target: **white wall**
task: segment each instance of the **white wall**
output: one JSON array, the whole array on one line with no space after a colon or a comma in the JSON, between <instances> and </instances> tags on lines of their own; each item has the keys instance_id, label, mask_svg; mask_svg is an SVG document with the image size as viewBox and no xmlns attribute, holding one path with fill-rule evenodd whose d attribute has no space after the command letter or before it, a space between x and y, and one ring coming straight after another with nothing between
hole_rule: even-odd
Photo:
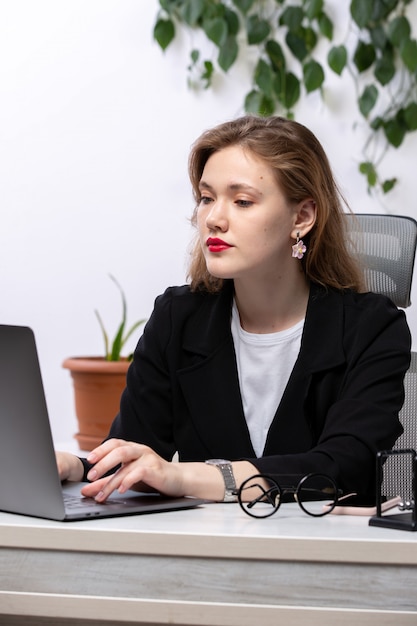
<instances>
[{"instance_id":1,"label":"white wall","mask_svg":"<svg viewBox=\"0 0 417 626\"><path fill-rule=\"evenodd\" d=\"M249 88L246 58L225 79L220 78L215 92L191 93L185 84L190 40L184 34L164 55L151 38L158 5L157 0L1 0L0 7L0 179L2 225L0 229L0 323L29 325L35 330L55 442L69 441L76 430L70 376L60 365L65 356L102 352L100 331L93 312L97 307L111 330L116 328L120 312L119 296L106 274L113 273L126 289L130 321L150 315L154 298L169 285L183 283L190 231L188 219L193 206L186 170L190 144L206 128L242 113L242 96ZM330 157L338 179L354 210L361 212L388 212L417 216L414 198L417 135L408 139L404 150L391 154L384 167L401 175L401 185L380 204L367 194L363 178L357 172L361 130L353 130L350 115L354 96L334 77L326 94L327 106L313 93L296 115L318 135ZM413 306L407 314L414 335L417 322ZM333 15L345 9L335 0L330 0Z\"/></svg>"}]
</instances>

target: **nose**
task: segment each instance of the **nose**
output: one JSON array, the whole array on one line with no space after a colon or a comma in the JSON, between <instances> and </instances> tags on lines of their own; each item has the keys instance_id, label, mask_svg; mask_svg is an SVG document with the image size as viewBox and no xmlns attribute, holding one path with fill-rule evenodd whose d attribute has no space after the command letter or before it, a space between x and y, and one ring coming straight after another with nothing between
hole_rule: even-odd
<instances>
[{"instance_id":1,"label":"nose","mask_svg":"<svg viewBox=\"0 0 417 626\"><path fill-rule=\"evenodd\" d=\"M209 213L207 214L206 221L206 225L209 230L214 231L219 230L225 232L228 228L228 221L227 212L226 208L225 203L217 199L216 201L211 204Z\"/></svg>"}]
</instances>

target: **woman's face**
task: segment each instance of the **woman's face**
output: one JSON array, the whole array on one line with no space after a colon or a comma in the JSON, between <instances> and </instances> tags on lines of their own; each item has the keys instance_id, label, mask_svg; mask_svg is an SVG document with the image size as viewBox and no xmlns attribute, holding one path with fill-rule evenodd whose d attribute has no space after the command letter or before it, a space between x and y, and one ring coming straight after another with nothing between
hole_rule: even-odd
<instances>
[{"instance_id":1,"label":"woman's face","mask_svg":"<svg viewBox=\"0 0 417 626\"><path fill-rule=\"evenodd\" d=\"M275 281L278 274L282 275L288 266L294 265L294 260L291 256L291 249L296 233L297 209L289 205L280 188L270 167L262 160L249 151L239 146L231 146L213 154L207 161L200 180L200 200L197 211L197 223L200 241L209 272L216 277L237 279L248 275L261 280L270 277Z\"/></svg>"}]
</instances>

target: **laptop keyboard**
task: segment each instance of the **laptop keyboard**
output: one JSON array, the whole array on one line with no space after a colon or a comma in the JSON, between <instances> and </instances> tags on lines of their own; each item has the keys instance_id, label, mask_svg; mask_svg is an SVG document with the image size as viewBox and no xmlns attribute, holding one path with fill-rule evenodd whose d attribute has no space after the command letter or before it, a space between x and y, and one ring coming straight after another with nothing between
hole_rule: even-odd
<instances>
[{"instance_id":1,"label":"laptop keyboard","mask_svg":"<svg viewBox=\"0 0 417 626\"><path fill-rule=\"evenodd\" d=\"M73 495L65 493L63 496L64 500L65 508L70 510L77 509L81 506L93 506L99 504L95 500L91 498L87 498L80 496Z\"/></svg>"},{"instance_id":2,"label":"laptop keyboard","mask_svg":"<svg viewBox=\"0 0 417 626\"><path fill-rule=\"evenodd\" d=\"M63 496L65 508L68 510L73 510L78 509L81 507L102 507L108 505L116 505L119 507L122 505L136 505L137 503L132 500L124 500L108 498L105 502L101 503L97 502L92 498L89 498L81 496L64 493Z\"/></svg>"}]
</instances>

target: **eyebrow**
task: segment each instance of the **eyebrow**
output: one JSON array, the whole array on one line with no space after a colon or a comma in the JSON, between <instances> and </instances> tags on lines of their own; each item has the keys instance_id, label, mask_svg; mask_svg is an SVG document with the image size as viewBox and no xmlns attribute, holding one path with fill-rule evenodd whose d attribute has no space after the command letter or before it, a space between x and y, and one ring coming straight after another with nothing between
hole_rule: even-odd
<instances>
[{"instance_id":1,"label":"eyebrow","mask_svg":"<svg viewBox=\"0 0 417 626\"><path fill-rule=\"evenodd\" d=\"M263 197L263 193L257 189L251 186L244 183L231 183L226 187L231 191L248 191L254 193L259 197ZM204 181L202 179L199 184L199 190L205 189L213 192L213 187Z\"/></svg>"}]
</instances>

